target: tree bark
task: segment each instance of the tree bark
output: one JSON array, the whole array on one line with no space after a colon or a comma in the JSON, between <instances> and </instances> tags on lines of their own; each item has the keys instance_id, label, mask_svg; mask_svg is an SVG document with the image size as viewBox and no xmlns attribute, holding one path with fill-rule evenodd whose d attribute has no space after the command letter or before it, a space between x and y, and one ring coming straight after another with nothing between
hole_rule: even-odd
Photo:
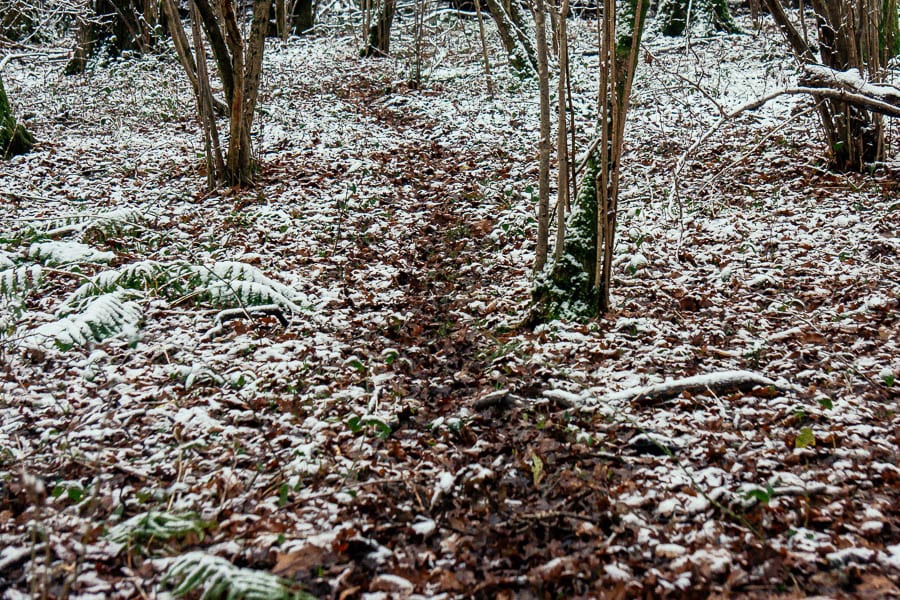
<instances>
[{"instance_id":1,"label":"tree bark","mask_svg":"<svg viewBox=\"0 0 900 600\"><path fill-rule=\"evenodd\" d=\"M17 123L12 114L11 107L0 75L0 156L7 159L13 156L26 153L31 150L35 141L31 133L22 125Z\"/></svg>"},{"instance_id":2,"label":"tree bark","mask_svg":"<svg viewBox=\"0 0 900 600\"><path fill-rule=\"evenodd\" d=\"M366 57L383 57L388 56L390 47L390 34L393 20L396 9L396 0L383 0L377 17L374 24L370 25L366 47L361 52L361 56Z\"/></svg>"},{"instance_id":3,"label":"tree bark","mask_svg":"<svg viewBox=\"0 0 900 600\"><path fill-rule=\"evenodd\" d=\"M496 24L501 41L507 54L507 59L511 68L517 72L522 73L533 72L537 70L537 62L534 49L525 33L524 23L517 5L518 0L509 0L510 11L498 0L486 0L486 4Z\"/></svg>"},{"instance_id":4,"label":"tree bark","mask_svg":"<svg viewBox=\"0 0 900 600\"><path fill-rule=\"evenodd\" d=\"M557 144L558 169L557 206L557 234L554 255L554 260L559 260L563 255L565 243L565 218L569 203L569 175L566 109L568 62L567 27L566 15L569 7L569 0L562 0L557 17L559 21L558 34L558 63L559 67L558 84L558 103Z\"/></svg>"},{"instance_id":5,"label":"tree bark","mask_svg":"<svg viewBox=\"0 0 900 600\"><path fill-rule=\"evenodd\" d=\"M767 5L797 58L806 65L820 63L833 72L849 72L854 69L861 79L866 78L876 82L883 78L888 58L900 50L900 39L897 35L897 0L813 0L812 4L817 16L818 36L817 52L808 46L789 18L779 0L766 0ZM839 171L863 171L866 165L883 161L885 157L884 128L882 114L890 114L871 106L862 109L860 102L845 98L852 92L831 89L815 95L820 101L817 108L828 148L832 168Z\"/></svg>"},{"instance_id":6,"label":"tree bark","mask_svg":"<svg viewBox=\"0 0 900 600\"><path fill-rule=\"evenodd\" d=\"M231 56L225 38L225 34L218 18L217 13L207 0L194 0L198 9L217 67L223 87L226 102L229 106L233 103L234 82L234 73Z\"/></svg>"},{"instance_id":7,"label":"tree bark","mask_svg":"<svg viewBox=\"0 0 900 600\"><path fill-rule=\"evenodd\" d=\"M660 32L667 36L679 36L684 34L688 27L695 30L698 26L704 34L716 31L728 33L738 33L739 29L732 17L726 0L663 0L659 3L658 16L660 23Z\"/></svg>"},{"instance_id":8,"label":"tree bark","mask_svg":"<svg viewBox=\"0 0 900 600\"><path fill-rule=\"evenodd\" d=\"M535 0L533 7L534 12L540 105L539 154L538 225L534 271L538 274L545 267L549 250L549 200L550 190L549 185L550 171L550 110L548 53L548 46L546 32L545 0Z\"/></svg>"},{"instance_id":9,"label":"tree bark","mask_svg":"<svg viewBox=\"0 0 900 600\"><path fill-rule=\"evenodd\" d=\"M90 5L89 15L81 19L76 29L76 41L72 57L64 70L67 75L83 73L88 61L95 53L101 43L105 43L111 55L118 55L127 50L143 53L151 51L155 45L156 39L155 29L159 22L159 0L93 0Z\"/></svg>"},{"instance_id":10,"label":"tree bark","mask_svg":"<svg viewBox=\"0 0 900 600\"><path fill-rule=\"evenodd\" d=\"M292 21L292 32L297 35L302 35L312 30L315 25L315 9L313 0L296 0L293 10Z\"/></svg>"}]
</instances>

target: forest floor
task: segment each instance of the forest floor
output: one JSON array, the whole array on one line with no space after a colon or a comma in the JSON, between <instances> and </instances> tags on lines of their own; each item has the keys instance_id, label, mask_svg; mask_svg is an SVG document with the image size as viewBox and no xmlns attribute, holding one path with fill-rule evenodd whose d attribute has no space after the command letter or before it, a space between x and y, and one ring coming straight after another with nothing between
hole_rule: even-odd
<instances>
[{"instance_id":1,"label":"forest floor","mask_svg":"<svg viewBox=\"0 0 900 600\"><path fill-rule=\"evenodd\" d=\"M650 34L639 71L626 148L612 313L588 323L555 322L525 329L535 237L537 87L493 67L494 98L486 93L475 23L444 16L431 22L421 85L411 80L412 42L401 36L391 60L360 60L354 35L297 39L268 48L259 116L260 182L255 189L205 193L200 139L188 90L172 54L95 63L83 77L62 77L60 63L29 59L10 63L3 75L14 104L41 142L34 152L0 165L0 597L166 598L187 569L209 581L215 571L237 589L251 572L272 572L318 598L900 597L900 209L900 164L895 160L864 176L828 173L808 99L783 98L725 125L674 171L684 152L719 118L714 102L732 108L786 85L795 76L776 32L675 41ZM590 139L597 58L591 54L592 22L574 22L574 112L581 146ZM751 371L774 382L751 390L695 388L672 397L632 393L643 385L733 370ZM895 122L888 137L896 157L900 136Z\"/></svg>"}]
</instances>

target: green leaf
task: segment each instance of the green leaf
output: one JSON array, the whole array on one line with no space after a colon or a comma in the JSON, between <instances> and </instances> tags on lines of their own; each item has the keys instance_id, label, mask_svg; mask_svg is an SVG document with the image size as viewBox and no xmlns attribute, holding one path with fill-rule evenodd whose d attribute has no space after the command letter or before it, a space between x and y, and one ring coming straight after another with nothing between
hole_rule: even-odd
<instances>
[{"instance_id":1,"label":"green leaf","mask_svg":"<svg viewBox=\"0 0 900 600\"><path fill-rule=\"evenodd\" d=\"M363 428L360 417L355 415L349 418L346 422L347 427L354 433L359 433Z\"/></svg>"},{"instance_id":2,"label":"green leaf","mask_svg":"<svg viewBox=\"0 0 900 600\"><path fill-rule=\"evenodd\" d=\"M77 487L72 487L67 489L67 495L70 501L74 503L80 502L85 495L83 490Z\"/></svg>"},{"instance_id":3,"label":"green leaf","mask_svg":"<svg viewBox=\"0 0 900 600\"><path fill-rule=\"evenodd\" d=\"M539 456L534 453L531 458L531 469L534 483L535 487L539 487L539 486L544 474L544 466L543 462Z\"/></svg>"},{"instance_id":4,"label":"green leaf","mask_svg":"<svg viewBox=\"0 0 900 600\"><path fill-rule=\"evenodd\" d=\"M749 491L744 495L748 499L753 498L763 504L767 505L770 501L774 492L773 488L770 485L765 490L761 488L756 488Z\"/></svg>"},{"instance_id":5,"label":"green leaf","mask_svg":"<svg viewBox=\"0 0 900 600\"><path fill-rule=\"evenodd\" d=\"M800 449L815 446L816 442L815 436L810 427L803 427L800 431L795 440L795 447Z\"/></svg>"},{"instance_id":6,"label":"green leaf","mask_svg":"<svg viewBox=\"0 0 900 600\"><path fill-rule=\"evenodd\" d=\"M366 424L373 427L376 431L376 435L378 438L383 440L389 438L392 433L392 429L389 425L378 419L371 418L366 420Z\"/></svg>"}]
</instances>

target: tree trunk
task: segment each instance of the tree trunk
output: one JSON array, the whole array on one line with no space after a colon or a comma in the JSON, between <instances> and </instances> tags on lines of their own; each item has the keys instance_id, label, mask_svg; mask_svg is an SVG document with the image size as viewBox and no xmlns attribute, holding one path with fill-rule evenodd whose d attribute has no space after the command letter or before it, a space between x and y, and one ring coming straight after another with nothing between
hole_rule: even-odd
<instances>
[{"instance_id":1,"label":"tree trunk","mask_svg":"<svg viewBox=\"0 0 900 600\"><path fill-rule=\"evenodd\" d=\"M0 76L0 155L5 159L28 152L34 146L34 138L22 125L17 123L13 116L10 104L3 85L2 76Z\"/></svg>"},{"instance_id":2,"label":"tree trunk","mask_svg":"<svg viewBox=\"0 0 900 600\"><path fill-rule=\"evenodd\" d=\"M549 247L549 200L550 190L549 186L550 172L550 106L549 83L549 53L546 30L545 0L535 0L533 7L535 26L540 106L539 155L538 227L534 268L535 273L540 273L546 264Z\"/></svg>"},{"instance_id":3,"label":"tree trunk","mask_svg":"<svg viewBox=\"0 0 900 600\"><path fill-rule=\"evenodd\" d=\"M212 181L237 186L252 185L256 166L253 158L251 132L258 97L266 32L268 28L268 18L272 0L254 0L252 20L247 39L243 37L233 0L220 0L215 8L206 0L192 0L192 23L195 28L202 28L212 48L223 81L228 99L229 135L227 153L224 164L220 158L218 134L212 112L213 101L205 66L205 49L199 35L195 36L195 45L192 56L180 19L172 19L171 27L176 50L195 91L199 118L204 130L204 144L213 157L207 157L208 168L215 171ZM175 12L174 0L164 0L167 16Z\"/></svg>"},{"instance_id":4,"label":"tree trunk","mask_svg":"<svg viewBox=\"0 0 900 600\"><path fill-rule=\"evenodd\" d=\"M688 27L693 31L697 31L703 35L707 35L716 31L728 33L736 33L740 31L732 17L726 0L660 0L657 17L660 21L660 32L667 36L679 36L684 34Z\"/></svg>"},{"instance_id":5,"label":"tree trunk","mask_svg":"<svg viewBox=\"0 0 900 600\"><path fill-rule=\"evenodd\" d=\"M537 72L537 61L534 49L527 34L518 4L518 0L509 0L510 11L498 0L486 0L486 4L496 24L503 46L507 53L507 59L511 68L520 73Z\"/></svg>"},{"instance_id":6,"label":"tree trunk","mask_svg":"<svg viewBox=\"0 0 900 600\"><path fill-rule=\"evenodd\" d=\"M315 25L315 13L313 0L296 0L293 11L292 20L292 32L297 35L302 35L312 30Z\"/></svg>"},{"instance_id":7,"label":"tree trunk","mask_svg":"<svg viewBox=\"0 0 900 600\"><path fill-rule=\"evenodd\" d=\"M532 292L532 309L526 324L530 325L555 319L586 319L608 310L614 237L617 217L617 200L625 124L634 73L649 0L629 0L616 8L615 0L605 0L600 39L600 79L599 102L601 114L597 128L600 134L595 147L589 151L586 170L566 223L564 253L537 275ZM617 27L616 19L622 21L624 26Z\"/></svg>"},{"instance_id":8,"label":"tree trunk","mask_svg":"<svg viewBox=\"0 0 900 600\"><path fill-rule=\"evenodd\" d=\"M76 41L73 55L65 69L67 75L82 73L85 69L88 61L102 44L106 44L110 55L116 56L125 51L147 52L153 49L156 39L156 27L159 23L159 0L93 0L90 6L90 14L80 20L76 29Z\"/></svg>"},{"instance_id":9,"label":"tree trunk","mask_svg":"<svg viewBox=\"0 0 900 600\"><path fill-rule=\"evenodd\" d=\"M557 157L558 161L557 214L557 235L554 253L554 259L559 260L564 252L565 242L565 216L569 206L569 175L566 109L568 64L567 23L566 15L569 8L569 0L561 0L558 15L558 64L559 68L557 96Z\"/></svg>"},{"instance_id":10,"label":"tree trunk","mask_svg":"<svg viewBox=\"0 0 900 600\"><path fill-rule=\"evenodd\" d=\"M383 0L376 21L369 28L367 45L361 52L361 57L383 57L388 56L390 45L390 33L393 20L396 9L396 0Z\"/></svg>"}]
</instances>

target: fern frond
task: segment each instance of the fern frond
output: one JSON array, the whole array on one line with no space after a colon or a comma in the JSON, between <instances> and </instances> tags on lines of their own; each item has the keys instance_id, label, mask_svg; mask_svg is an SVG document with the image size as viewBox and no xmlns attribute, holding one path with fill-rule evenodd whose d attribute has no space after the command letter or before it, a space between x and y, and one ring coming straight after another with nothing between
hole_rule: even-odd
<instances>
[{"instance_id":1,"label":"fern frond","mask_svg":"<svg viewBox=\"0 0 900 600\"><path fill-rule=\"evenodd\" d=\"M26 227L15 232L13 238L19 240L34 240L38 238L56 237L93 230L103 232L105 237L111 237L144 222L144 216L141 211L131 208L122 208L98 214L90 213L64 215L57 217L32 222Z\"/></svg>"},{"instance_id":2,"label":"fern frond","mask_svg":"<svg viewBox=\"0 0 900 600\"><path fill-rule=\"evenodd\" d=\"M121 208L97 216L83 228L82 240L103 240L122 235L133 230L145 221L144 215L140 210L129 208Z\"/></svg>"},{"instance_id":3,"label":"fern frond","mask_svg":"<svg viewBox=\"0 0 900 600\"><path fill-rule=\"evenodd\" d=\"M295 313L299 313L302 309L296 304L273 288L264 284L251 281L223 281L212 283L205 288L205 297L216 306L225 307L266 305L267 304L277 304Z\"/></svg>"},{"instance_id":4,"label":"fern frond","mask_svg":"<svg viewBox=\"0 0 900 600\"><path fill-rule=\"evenodd\" d=\"M303 301L302 295L290 287L268 277L260 270L248 264L231 261L221 261L211 267L203 266L192 267L198 284L205 284L206 288L200 290L210 301L220 306L248 306L264 304L278 304L296 313L302 310L296 301Z\"/></svg>"},{"instance_id":5,"label":"fern frond","mask_svg":"<svg viewBox=\"0 0 900 600\"><path fill-rule=\"evenodd\" d=\"M9 298L15 295L19 295L26 290L34 288L43 280L43 270L40 265L34 264L8 268L0 271L0 297L4 297Z\"/></svg>"},{"instance_id":6,"label":"fern frond","mask_svg":"<svg viewBox=\"0 0 900 600\"><path fill-rule=\"evenodd\" d=\"M163 585L174 585L172 592L175 596L185 596L195 591L202 591L201 597L205 600L316 600L313 596L303 592L291 590L286 581L270 573L237 567L221 557L197 551L177 557L162 580Z\"/></svg>"},{"instance_id":7,"label":"fern frond","mask_svg":"<svg viewBox=\"0 0 900 600\"><path fill-rule=\"evenodd\" d=\"M54 322L44 324L33 331L34 335L55 341L56 344L64 349L77 345L87 345L124 334L135 334L143 316L142 308L129 298L135 298L135 292L116 291L98 296L86 303L82 311L71 317L64 317Z\"/></svg>"},{"instance_id":8,"label":"fern frond","mask_svg":"<svg viewBox=\"0 0 900 600\"><path fill-rule=\"evenodd\" d=\"M115 258L115 253L98 250L88 245L77 242L49 241L50 242L35 243L31 245L28 251L28 256L48 266L78 263L88 263L109 262Z\"/></svg>"},{"instance_id":9,"label":"fern frond","mask_svg":"<svg viewBox=\"0 0 900 600\"><path fill-rule=\"evenodd\" d=\"M196 534L202 541L204 530L210 525L200 519L196 513L175 514L164 512L151 511L136 515L110 529L106 537L111 541L123 544L133 544L137 542L146 542L151 539L166 541L172 539L180 539L190 534Z\"/></svg>"},{"instance_id":10,"label":"fern frond","mask_svg":"<svg viewBox=\"0 0 900 600\"><path fill-rule=\"evenodd\" d=\"M150 260L144 260L122 266L118 269L113 269L100 272L92 277L78 288L68 297L60 308L57 314L64 315L78 310L85 300L93 296L122 289L128 289L146 291L153 291L171 285L173 281L190 273L189 264L178 261L167 263ZM173 286L176 292L181 290L183 286Z\"/></svg>"}]
</instances>

